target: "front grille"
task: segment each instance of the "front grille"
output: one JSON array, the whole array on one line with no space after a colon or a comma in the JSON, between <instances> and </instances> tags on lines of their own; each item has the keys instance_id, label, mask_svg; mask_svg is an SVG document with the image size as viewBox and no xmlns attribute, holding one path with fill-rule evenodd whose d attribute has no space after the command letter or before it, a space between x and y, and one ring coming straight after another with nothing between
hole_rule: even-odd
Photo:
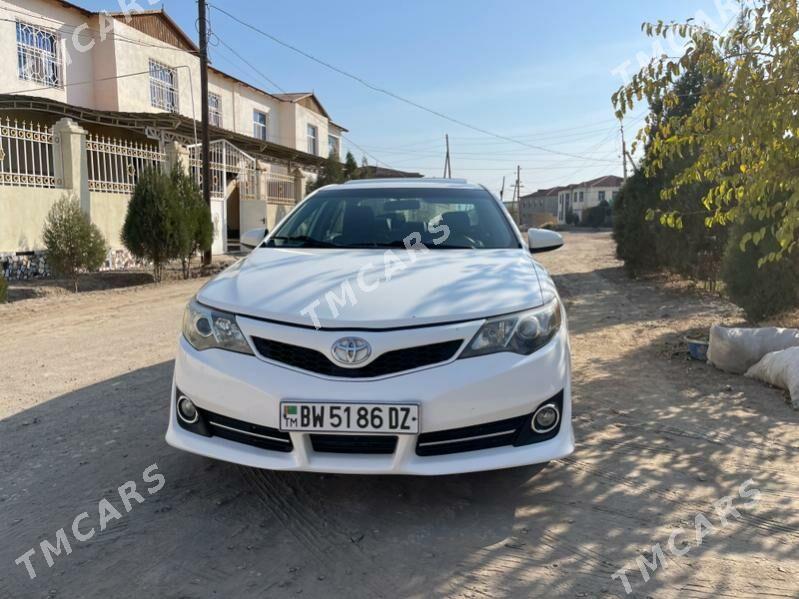
<instances>
[{"instance_id":1,"label":"front grille","mask_svg":"<svg viewBox=\"0 0 799 599\"><path fill-rule=\"evenodd\" d=\"M289 434L270 427L260 426L206 411L198 409L210 435L265 449L284 452L289 452L294 449Z\"/></svg>"},{"instance_id":2,"label":"front grille","mask_svg":"<svg viewBox=\"0 0 799 599\"><path fill-rule=\"evenodd\" d=\"M323 353L314 349L284 343L268 339L253 337L253 342L258 352L265 358L311 372L334 377L351 378L366 378L384 376L444 362L452 358L461 346L463 340L457 340L390 351L379 356L372 362L360 368L344 368L336 365Z\"/></svg>"},{"instance_id":3,"label":"front grille","mask_svg":"<svg viewBox=\"0 0 799 599\"><path fill-rule=\"evenodd\" d=\"M328 453L369 454L394 454L398 440L397 436L377 435L336 435L310 434L313 450L317 452Z\"/></svg>"}]
</instances>

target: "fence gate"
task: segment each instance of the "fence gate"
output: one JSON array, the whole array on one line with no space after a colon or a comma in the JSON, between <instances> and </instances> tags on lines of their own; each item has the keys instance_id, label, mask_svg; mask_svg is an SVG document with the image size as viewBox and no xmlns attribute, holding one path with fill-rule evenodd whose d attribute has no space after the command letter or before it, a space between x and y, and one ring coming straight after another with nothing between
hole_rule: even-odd
<instances>
[{"instance_id":1,"label":"fence gate","mask_svg":"<svg viewBox=\"0 0 799 599\"><path fill-rule=\"evenodd\" d=\"M257 187L256 160L226 140L220 139L209 143L210 181L211 208L214 225L214 243L213 252L218 253L228 251L230 245L232 249L236 249L242 227L241 218L241 203L257 200ZM202 190L205 183L202 177L202 143L188 145L190 172ZM264 205L264 216L267 209Z\"/></svg>"}]
</instances>

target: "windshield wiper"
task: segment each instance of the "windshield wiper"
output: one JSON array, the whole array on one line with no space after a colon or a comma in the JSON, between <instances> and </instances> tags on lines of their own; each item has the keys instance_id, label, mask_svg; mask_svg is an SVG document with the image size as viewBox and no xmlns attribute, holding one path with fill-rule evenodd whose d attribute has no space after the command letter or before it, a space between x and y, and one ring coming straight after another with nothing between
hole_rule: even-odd
<instances>
[{"instance_id":1,"label":"windshield wiper","mask_svg":"<svg viewBox=\"0 0 799 599\"><path fill-rule=\"evenodd\" d=\"M412 244L408 247L404 240L395 240L388 242L362 242L343 244L336 247L349 248L399 248L416 249L416 246ZM429 244L425 244L426 249L477 249L472 246L464 245L455 245L447 244L443 245Z\"/></svg>"},{"instance_id":2,"label":"windshield wiper","mask_svg":"<svg viewBox=\"0 0 799 599\"><path fill-rule=\"evenodd\" d=\"M297 243L302 245L292 246L290 247L327 248L336 248L341 246L332 243L320 240L304 235L300 235L296 236L276 236L270 239L270 244L276 240L291 243ZM273 246L274 247L281 247L279 246Z\"/></svg>"}]
</instances>

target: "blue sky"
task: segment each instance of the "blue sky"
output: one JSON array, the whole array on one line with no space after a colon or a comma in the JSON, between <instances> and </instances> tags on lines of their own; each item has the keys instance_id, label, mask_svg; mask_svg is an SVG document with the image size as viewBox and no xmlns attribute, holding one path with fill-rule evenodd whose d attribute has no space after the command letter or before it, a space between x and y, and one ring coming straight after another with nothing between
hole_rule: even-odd
<instances>
[{"instance_id":1,"label":"blue sky","mask_svg":"<svg viewBox=\"0 0 799 599\"><path fill-rule=\"evenodd\" d=\"M334 120L350 129L349 138L387 166L442 176L444 133L451 135L453 176L465 177L498 190L504 174L511 180L517 164L522 166L523 193L607 174L621 174L620 140L609 97L624 81L613 69L630 60L630 73L638 67L638 54L651 55L653 43L639 31L642 21L695 18L698 12L723 25L731 14L732 0L607 1L571 0L548 2L533 0L418 0L357 2L353 0L306 0L302 3L267 0L217 0L222 8L296 46L381 87L476 126L553 150L583 156L576 158L536 150L477 133L370 90L247 29L217 11L211 10L212 31L282 88L289 91L315 91ZM219 44L210 51L214 66L270 91L278 91ZM190 0L167 0L165 10L196 40L196 3ZM117 8L115 0L76 0L94 10ZM640 121L636 114L626 122L629 140ZM360 161L362 150L350 146Z\"/></svg>"}]
</instances>

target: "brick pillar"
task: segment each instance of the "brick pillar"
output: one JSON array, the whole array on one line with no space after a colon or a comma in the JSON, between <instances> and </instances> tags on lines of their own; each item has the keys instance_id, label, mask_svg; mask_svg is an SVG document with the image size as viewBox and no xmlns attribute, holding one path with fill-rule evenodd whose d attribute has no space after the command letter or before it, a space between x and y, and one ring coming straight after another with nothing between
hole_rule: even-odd
<instances>
[{"instance_id":1,"label":"brick pillar","mask_svg":"<svg viewBox=\"0 0 799 599\"><path fill-rule=\"evenodd\" d=\"M271 166L268 162L257 160L256 163L256 199L268 202L268 178L271 171Z\"/></svg>"},{"instance_id":2,"label":"brick pillar","mask_svg":"<svg viewBox=\"0 0 799 599\"><path fill-rule=\"evenodd\" d=\"M298 168L293 171L294 183L295 201L298 205L305 197L306 184L306 180L301 170Z\"/></svg>"},{"instance_id":3,"label":"brick pillar","mask_svg":"<svg viewBox=\"0 0 799 599\"><path fill-rule=\"evenodd\" d=\"M186 174L190 174L189 156L189 152L187 148L176 141L165 143L165 167L169 173L174 167L179 166L182 171Z\"/></svg>"},{"instance_id":4,"label":"brick pillar","mask_svg":"<svg viewBox=\"0 0 799 599\"><path fill-rule=\"evenodd\" d=\"M62 118L53 125L54 144L54 169L56 178L62 180L63 187L67 193L72 194L79 199L81 207L87 214L91 214L86 147L86 131L70 118Z\"/></svg>"}]
</instances>

